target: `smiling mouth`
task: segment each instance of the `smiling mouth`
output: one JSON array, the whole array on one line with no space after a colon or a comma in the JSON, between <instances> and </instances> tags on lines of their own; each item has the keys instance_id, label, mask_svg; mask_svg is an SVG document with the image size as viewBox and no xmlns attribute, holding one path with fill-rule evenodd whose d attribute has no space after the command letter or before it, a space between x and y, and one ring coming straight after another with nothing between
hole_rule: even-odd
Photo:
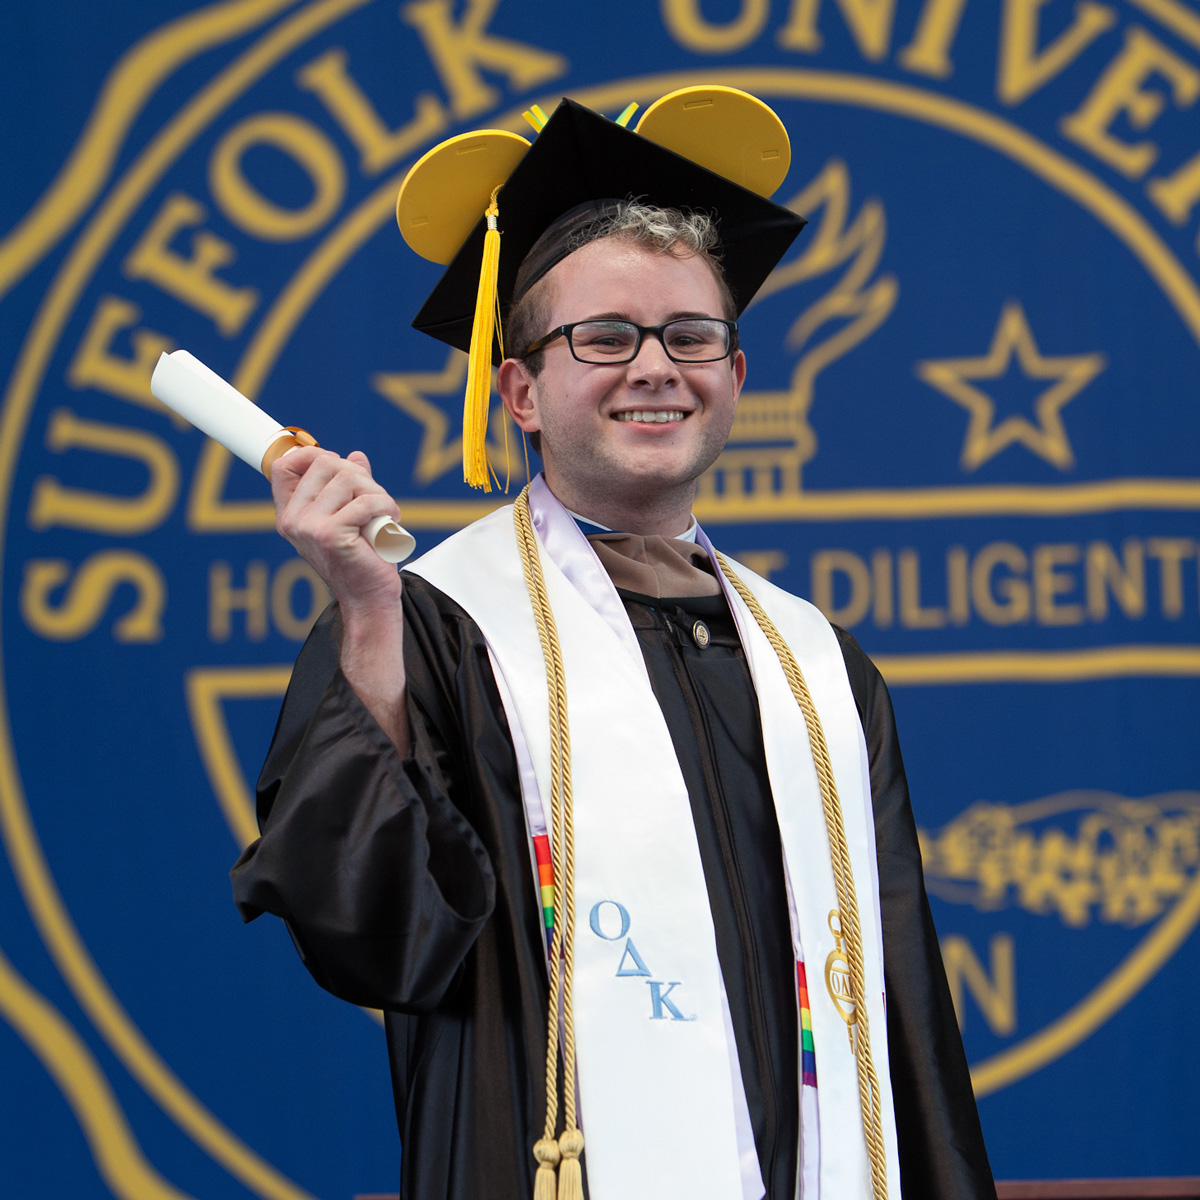
<instances>
[{"instance_id":1,"label":"smiling mouth","mask_svg":"<svg viewBox=\"0 0 1200 1200\"><path fill-rule=\"evenodd\" d=\"M660 423L669 423L682 421L686 415L682 410L634 410L615 414L614 420L625 422Z\"/></svg>"}]
</instances>

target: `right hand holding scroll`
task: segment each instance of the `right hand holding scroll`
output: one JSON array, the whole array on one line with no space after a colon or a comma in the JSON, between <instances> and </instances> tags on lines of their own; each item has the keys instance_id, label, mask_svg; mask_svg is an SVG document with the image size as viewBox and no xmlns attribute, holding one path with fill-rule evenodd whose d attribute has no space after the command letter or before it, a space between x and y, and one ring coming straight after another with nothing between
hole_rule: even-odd
<instances>
[{"instance_id":1,"label":"right hand holding scroll","mask_svg":"<svg viewBox=\"0 0 1200 1200\"><path fill-rule=\"evenodd\" d=\"M394 499L374 480L366 454L355 451L344 459L333 452L312 446L289 451L272 465L271 478L278 530L322 577L339 603L343 625L340 663L346 679L403 755L407 750L409 734L404 702L402 586L397 567L382 560L361 532L376 517L400 518Z\"/></svg>"},{"instance_id":2,"label":"right hand holding scroll","mask_svg":"<svg viewBox=\"0 0 1200 1200\"><path fill-rule=\"evenodd\" d=\"M313 567L325 581L343 609L374 608L398 603L401 589L397 568L379 558L361 532L376 517L400 518L395 500L374 480L366 454L355 451L344 459L333 452L312 446L291 450L275 462L270 471L278 530Z\"/></svg>"}]
</instances>

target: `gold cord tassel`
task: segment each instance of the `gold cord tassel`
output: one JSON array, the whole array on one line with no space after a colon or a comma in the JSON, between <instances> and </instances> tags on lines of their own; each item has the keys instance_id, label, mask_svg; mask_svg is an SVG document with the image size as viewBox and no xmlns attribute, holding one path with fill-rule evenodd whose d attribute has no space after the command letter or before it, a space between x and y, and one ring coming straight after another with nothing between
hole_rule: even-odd
<instances>
[{"instance_id":1,"label":"gold cord tassel","mask_svg":"<svg viewBox=\"0 0 1200 1200\"><path fill-rule=\"evenodd\" d=\"M559 1173L558 1200L583 1200L582 1166L580 1159L583 1148L583 1135L576 1127L567 1130L560 1136L558 1144L562 1157Z\"/></svg>"},{"instance_id":2,"label":"gold cord tassel","mask_svg":"<svg viewBox=\"0 0 1200 1200\"><path fill-rule=\"evenodd\" d=\"M498 226L497 187L493 192L485 214L487 222L469 354L463 418L463 453L464 479L472 487L491 492L491 470L487 455L486 439L491 386L492 343L499 327L497 285L500 249L500 233Z\"/></svg>"},{"instance_id":3,"label":"gold cord tassel","mask_svg":"<svg viewBox=\"0 0 1200 1200\"><path fill-rule=\"evenodd\" d=\"M534 1188L534 1200L557 1200L556 1177L556 1169L560 1160L560 1152L558 1144L553 1138L542 1138L535 1144L533 1154L539 1165L536 1172Z\"/></svg>"},{"instance_id":4,"label":"gold cord tassel","mask_svg":"<svg viewBox=\"0 0 1200 1200\"><path fill-rule=\"evenodd\" d=\"M564 668L553 615L544 583L526 486L514 505L514 523L527 589L532 604L546 671L550 708L551 760L551 801L554 922L550 953L550 982L547 1020L546 1111L544 1135L532 1149L538 1164L534 1187L534 1200L583 1200L582 1163L583 1135L577 1126L575 1102L575 1043L573 1013L574 885L574 853L570 743ZM563 1028L564 1132L555 1140L558 1121L558 1041L560 1009Z\"/></svg>"}]
</instances>

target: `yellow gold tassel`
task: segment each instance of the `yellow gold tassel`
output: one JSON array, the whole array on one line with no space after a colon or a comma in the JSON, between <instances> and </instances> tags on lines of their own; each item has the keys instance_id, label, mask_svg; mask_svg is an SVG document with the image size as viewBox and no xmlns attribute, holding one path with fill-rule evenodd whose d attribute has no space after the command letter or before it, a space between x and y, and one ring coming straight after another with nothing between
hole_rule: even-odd
<instances>
[{"instance_id":1,"label":"yellow gold tassel","mask_svg":"<svg viewBox=\"0 0 1200 1200\"><path fill-rule=\"evenodd\" d=\"M469 355L463 419L463 451L464 479L472 487L491 491L491 470L487 455L486 441L491 385L492 346L498 323L497 283L500 247L500 233L498 227L497 188L493 190L486 213L487 223Z\"/></svg>"},{"instance_id":2,"label":"yellow gold tassel","mask_svg":"<svg viewBox=\"0 0 1200 1200\"><path fill-rule=\"evenodd\" d=\"M581 1163L580 1158L584 1145L582 1132L577 1128L565 1130L559 1137L558 1144L562 1159L558 1174L558 1200L584 1200Z\"/></svg>"}]
</instances>

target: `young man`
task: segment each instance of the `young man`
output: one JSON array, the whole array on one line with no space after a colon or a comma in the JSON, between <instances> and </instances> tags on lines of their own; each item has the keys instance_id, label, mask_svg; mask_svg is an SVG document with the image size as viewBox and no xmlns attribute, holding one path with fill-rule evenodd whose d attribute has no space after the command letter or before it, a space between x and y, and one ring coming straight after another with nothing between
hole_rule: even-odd
<instances>
[{"instance_id":1,"label":"young man","mask_svg":"<svg viewBox=\"0 0 1200 1200\"><path fill-rule=\"evenodd\" d=\"M532 1196L534 1179L557 1165L558 1093L567 1112L564 1157L577 1158L583 1128L587 1180L594 1200L642 1196L960 1198L995 1195L921 878L919 852L886 688L854 641L795 599L720 561L690 515L697 480L725 445L746 369L709 219L642 204L605 202L567 213L532 247L517 278L499 387L507 412L538 443L545 470L513 512L504 509L449 540L400 578L358 534L371 517L399 514L362 455L294 450L272 472L280 530L326 579L337 601L302 651L259 788L263 835L235 867L235 895L246 919L268 910L285 918L315 979L345 1000L384 1009L402 1143L404 1197ZM557 1051L559 1003L544 1022L565 930L568 993L562 1004L568 1090ZM543 925L547 856L560 877L549 973ZM558 691L537 608L549 608L564 692ZM786 666L793 652L808 683L804 716Z\"/></svg>"}]
</instances>

